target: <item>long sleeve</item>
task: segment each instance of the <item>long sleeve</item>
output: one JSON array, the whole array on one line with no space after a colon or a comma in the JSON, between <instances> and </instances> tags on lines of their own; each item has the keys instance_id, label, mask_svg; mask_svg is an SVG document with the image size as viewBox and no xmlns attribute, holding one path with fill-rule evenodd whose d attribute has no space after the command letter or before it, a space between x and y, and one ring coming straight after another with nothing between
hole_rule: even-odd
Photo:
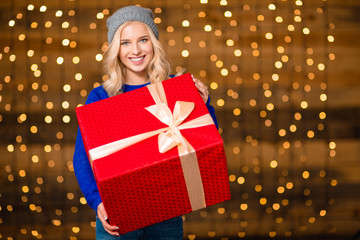
<instances>
[{"instance_id":1,"label":"long sleeve","mask_svg":"<svg viewBox=\"0 0 360 240\"><path fill-rule=\"evenodd\" d=\"M216 127L217 127L218 130L218 124L217 119L215 114L215 110L213 106L211 105L210 104L210 98L209 96L207 103L206 101L206 105L211 116L212 117Z\"/></svg>"},{"instance_id":2,"label":"long sleeve","mask_svg":"<svg viewBox=\"0 0 360 240\"><path fill-rule=\"evenodd\" d=\"M75 149L73 159L73 163L75 174L79 184L80 188L84 195L89 206L96 211L98 206L102 201L99 192L89 161L83 142L80 130L78 127L78 131L75 145ZM101 87L93 89L90 93L86 101L86 104L92 103L108 97L104 89Z\"/></svg>"}]
</instances>

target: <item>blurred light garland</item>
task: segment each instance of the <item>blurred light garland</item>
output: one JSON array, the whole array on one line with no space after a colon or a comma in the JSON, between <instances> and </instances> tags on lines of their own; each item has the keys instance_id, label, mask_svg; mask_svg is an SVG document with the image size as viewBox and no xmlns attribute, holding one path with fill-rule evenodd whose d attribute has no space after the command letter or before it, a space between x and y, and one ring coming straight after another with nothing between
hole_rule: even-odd
<instances>
[{"instance_id":1,"label":"blurred light garland","mask_svg":"<svg viewBox=\"0 0 360 240\"><path fill-rule=\"evenodd\" d=\"M306 8L306 1L248 1L232 3L224 0L218 1L199 0L195 3L187 1L181 2L181 16L177 20L178 24L167 24L171 9L152 4L155 15L155 22L161 26L168 40L165 44L171 53L176 48L176 71L184 67L201 77L209 87L213 103L219 112L220 132L229 143L227 150L230 168L229 180L235 198L231 201L184 216L186 237L191 240L204 235L190 224L205 219L211 223L204 228L206 232L205 237L233 237L243 238L254 235L254 226L261 227L249 213L253 212L270 223L265 234L270 238L281 236L291 237L307 231L307 226L318 222L320 218L325 218L330 207L335 201L331 196L331 188L338 184L338 180L330 174L330 162L336 155L336 142L330 139L327 131L328 97L328 85L327 78L330 61L335 60L335 54L327 51L335 39L329 32L336 27L333 23L328 24L327 1L315 9ZM0 115L0 123L8 126L5 150L8 159L2 169L7 177L6 185L16 187L9 199L4 195L8 192L0 192L0 226L8 221L13 222L24 213L32 222L20 224L20 228L12 229L7 233L0 233L0 239L12 239L22 237L43 239L54 229L59 230L61 238L79 239L95 227L95 222L89 217L90 224L82 224L81 214L89 213L85 199L73 184L75 180L71 158L72 145L75 134L73 109L83 104L90 90L106 80L107 76L100 76L103 53L109 45L105 39L105 20L115 9L104 8L104 3L99 3L88 19L80 19L80 13L85 15L78 0L59 0L59 7L36 3L29 4L22 8L11 1L10 16L7 24L10 42L1 47L0 62L8 67L1 75L0 92L0 101L5 113ZM324 168L315 174L307 164L307 152L303 152L307 143L322 136L324 130L327 140L327 155ZM312 11L328 26L323 43L324 50L307 45L316 31L307 20L309 14L305 11ZM316 181L317 176L326 181L324 203L314 199L309 181ZM303 123L304 116L311 113L312 103L320 105L316 121ZM206 63L199 69L192 65L193 58L200 54ZM97 35L93 42L81 42L81 34ZM50 219L52 226L47 230L35 223ZM293 114L286 121L280 121L284 108ZM304 213L298 213L294 209L303 198ZM52 199L54 190L64 197L63 201ZM299 39L303 41L300 58L295 50L299 43ZM88 65L97 66L97 74L88 73ZM224 220L236 223L235 230L224 224ZM96 48L87 53L86 44L95 44ZM251 132L242 125L254 123ZM330 233L336 232L336 228L330 225ZM199 30L205 38L197 39ZM240 135L238 139L231 139L235 133ZM269 149L270 153L264 157L263 152ZM229 109L230 115L221 115ZM17 121L9 123L14 115ZM75 214L77 222L70 221ZM217 49L219 41L222 47ZM270 141L274 146L268 147ZM295 211L293 215L286 214Z\"/></svg>"}]
</instances>

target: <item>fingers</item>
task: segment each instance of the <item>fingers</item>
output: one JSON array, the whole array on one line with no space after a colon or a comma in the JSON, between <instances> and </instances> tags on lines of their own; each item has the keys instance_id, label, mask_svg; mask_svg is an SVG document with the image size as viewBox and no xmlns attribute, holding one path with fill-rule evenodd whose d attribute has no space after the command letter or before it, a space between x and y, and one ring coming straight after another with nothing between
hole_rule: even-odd
<instances>
[{"instance_id":1,"label":"fingers","mask_svg":"<svg viewBox=\"0 0 360 240\"><path fill-rule=\"evenodd\" d=\"M192 76L193 80L201 96L205 103L206 103L209 97L209 94L208 87L204 84L198 79L194 78L193 74Z\"/></svg>"},{"instance_id":2,"label":"fingers","mask_svg":"<svg viewBox=\"0 0 360 240\"><path fill-rule=\"evenodd\" d=\"M100 203L98 206L97 210L98 216L103 225L104 229L110 234L115 236L119 236L119 233L117 231L119 228L117 226L113 226L108 223L108 219L103 203Z\"/></svg>"}]
</instances>

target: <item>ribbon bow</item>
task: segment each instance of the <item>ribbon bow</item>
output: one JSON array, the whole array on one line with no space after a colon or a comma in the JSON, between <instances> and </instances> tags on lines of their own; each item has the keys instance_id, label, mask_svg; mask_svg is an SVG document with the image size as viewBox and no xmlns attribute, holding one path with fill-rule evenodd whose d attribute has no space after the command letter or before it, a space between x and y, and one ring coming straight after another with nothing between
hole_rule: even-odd
<instances>
[{"instance_id":1,"label":"ribbon bow","mask_svg":"<svg viewBox=\"0 0 360 240\"><path fill-rule=\"evenodd\" d=\"M189 102L177 101L175 104L173 114L167 105L162 103L153 105L146 108L146 109L162 122L170 127L168 130L159 134L158 137L159 152L163 153L168 151L176 146L180 144L184 147L187 153L191 151L191 147L182 135L178 127L190 114L193 110L195 106L193 102Z\"/></svg>"}]
</instances>

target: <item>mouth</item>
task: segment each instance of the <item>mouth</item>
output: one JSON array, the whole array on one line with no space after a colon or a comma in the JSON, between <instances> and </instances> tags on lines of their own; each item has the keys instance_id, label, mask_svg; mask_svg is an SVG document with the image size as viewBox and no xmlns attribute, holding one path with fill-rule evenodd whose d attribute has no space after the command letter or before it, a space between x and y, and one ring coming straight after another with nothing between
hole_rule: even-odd
<instances>
[{"instance_id":1,"label":"mouth","mask_svg":"<svg viewBox=\"0 0 360 240\"><path fill-rule=\"evenodd\" d=\"M137 63L141 62L145 57L145 54L144 56L138 57L130 57L129 59L134 62Z\"/></svg>"}]
</instances>

